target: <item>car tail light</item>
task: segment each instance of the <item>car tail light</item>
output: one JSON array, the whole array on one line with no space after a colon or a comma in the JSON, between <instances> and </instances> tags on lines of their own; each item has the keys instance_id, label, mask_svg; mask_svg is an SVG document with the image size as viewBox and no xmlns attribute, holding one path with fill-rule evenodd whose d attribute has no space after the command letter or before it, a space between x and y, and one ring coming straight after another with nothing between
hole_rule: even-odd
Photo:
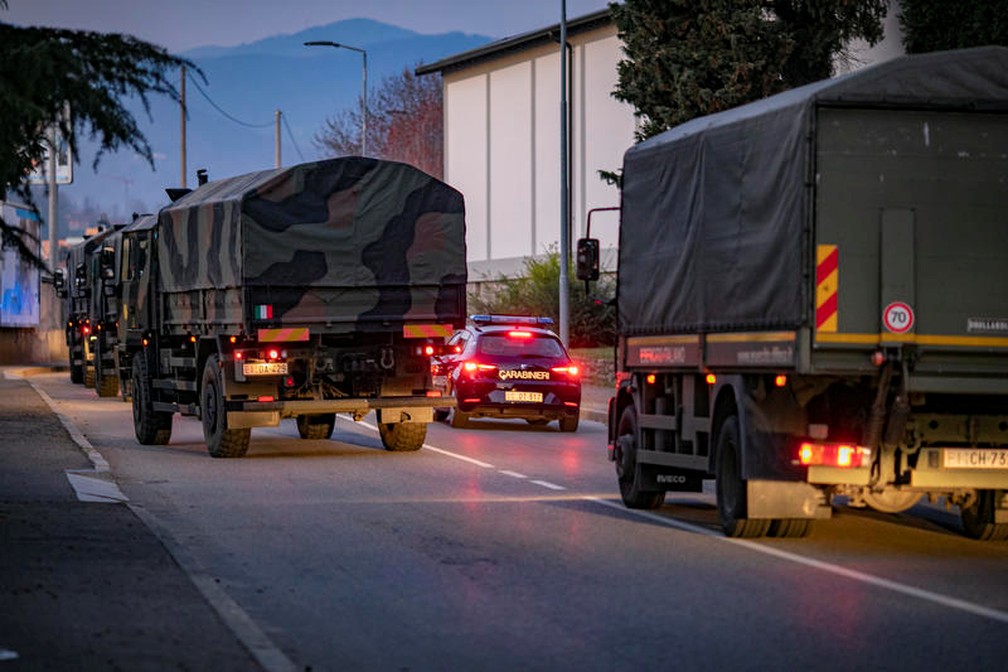
<instances>
[{"instance_id":1,"label":"car tail light","mask_svg":"<svg viewBox=\"0 0 1008 672\"><path fill-rule=\"evenodd\" d=\"M821 465L834 467L855 468L866 466L871 462L871 448L849 444L841 444L804 442L799 445L798 456L798 462L804 466L814 466Z\"/></svg>"},{"instance_id":2,"label":"car tail light","mask_svg":"<svg viewBox=\"0 0 1008 672\"><path fill-rule=\"evenodd\" d=\"M575 365L567 365L569 366L552 367L552 372L567 375L571 377L577 377L579 373L579 368Z\"/></svg>"},{"instance_id":3,"label":"car tail light","mask_svg":"<svg viewBox=\"0 0 1008 672\"><path fill-rule=\"evenodd\" d=\"M444 375L445 372L443 364L436 362L431 362L430 367L431 375L434 376Z\"/></svg>"},{"instance_id":4,"label":"car tail light","mask_svg":"<svg viewBox=\"0 0 1008 672\"><path fill-rule=\"evenodd\" d=\"M531 339L533 335L531 332L519 330L512 330L507 333L509 338L522 339Z\"/></svg>"},{"instance_id":5,"label":"car tail light","mask_svg":"<svg viewBox=\"0 0 1008 672\"><path fill-rule=\"evenodd\" d=\"M470 360L465 362L463 365L463 369L468 373L473 374L482 371L489 371L496 370L496 366L488 364L485 364Z\"/></svg>"}]
</instances>

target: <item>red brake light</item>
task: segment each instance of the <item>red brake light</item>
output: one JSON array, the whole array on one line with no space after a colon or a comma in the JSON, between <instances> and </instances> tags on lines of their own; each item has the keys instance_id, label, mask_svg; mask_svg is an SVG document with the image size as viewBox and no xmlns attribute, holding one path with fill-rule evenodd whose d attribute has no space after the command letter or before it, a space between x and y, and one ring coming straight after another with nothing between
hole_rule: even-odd
<instances>
[{"instance_id":1,"label":"red brake light","mask_svg":"<svg viewBox=\"0 0 1008 672\"><path fill-rule=\"evenodd\" d=\"M280 354L278 350L274 349L270 349L268 352L268 358L272 360L276 360L279 359Z\"/></svg>"},{"instance_id":2,"label":"red brake light","mask_svg":"<svg viewBox=\"0 0 1008 672\"><path fill-rule=\"evenodd\" d=\"M532 338L532 333L527 331L513 330L508 332L507 336L511 338L524 339L528 339Z\"/></svg>"},{"instance_id":3,"label":"red brake light","mask_svg":"<svg viewBox=\"0 0 1008 672\"><path fill-rule=\"evenodd\" d=\"M427 345L424 350L425 355L430 356L434 355L435 351L435 348L431 345Z\"/></svg>"},{"instance_id":4,"label":"red brake light","mask_svg":"<svg viewBox=\"0 0 1008 672\"><path fill-rule=\"evenodd\" d=\"M848 444L824 444L809 442L804 442L799 446L798 457L799 463L804 466L822 465L835 467L852 468L867 466L871 459L871 449L866 447Z\"/></svg>"},{"instance_id":5,"label":"red brake light","mask_svg":"<svg viewBox=\"0 0 1008 672\"><path fill-rule=\"evenodd\" d=\"M579 368L575 365L570 365L568 366L552 367L552 371L556 373L566 374L572 377L576 377L579 373Z\"/></svg>"},{"instance_id":6,"label":"red brake light","mask_svg":"<svg viewBox=\"0 0 1008 672\"><path fill-rule=\"evenodd\" d=\"M495 365L484 364L473 361L466 361L463 365L464 370L469 373L474 373L478 371L491 371L497 368Z\"/></svg>"}]
</instances>

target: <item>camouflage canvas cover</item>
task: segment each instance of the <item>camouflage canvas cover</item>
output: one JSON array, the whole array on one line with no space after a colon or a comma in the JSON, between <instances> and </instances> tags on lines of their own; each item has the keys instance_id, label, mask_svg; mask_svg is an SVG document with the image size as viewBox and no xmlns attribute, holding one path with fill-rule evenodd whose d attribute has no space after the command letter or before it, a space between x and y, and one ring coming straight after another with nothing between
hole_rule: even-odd
<instances>
[{"instance_id":1,"label":"camouflage canvas cover","mask_svg":"<svg viewBox=\"0 0 1008 672\"><path fill-rule=\"evenodd\" d=\"M208 183L161 210L158 225L159 288L165 296L165 320L175 325L208 323L232 325L320 325L333 332L404 321L459 323L464 320L466 273L464 201L459 191L409 165L358 157L347 157L258 172Z\"/></svg>"}]
</instances>

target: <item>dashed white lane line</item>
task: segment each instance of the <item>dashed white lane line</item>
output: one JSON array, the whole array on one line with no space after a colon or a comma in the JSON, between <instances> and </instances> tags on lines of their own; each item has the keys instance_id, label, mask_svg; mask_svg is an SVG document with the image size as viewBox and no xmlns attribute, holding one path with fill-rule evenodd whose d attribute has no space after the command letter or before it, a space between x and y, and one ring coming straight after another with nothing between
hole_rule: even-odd
<instances>
[{"instance_id":1,"label":"dashed white lane line","mask_svg":"<svg viewBox=\"0 0 1008 672\"><path fill-rule=\"evenodd\" d=\"M627 515L643 518L661 525L717 539L784 560L878 587L918 599L1004 623L1008 623L1008 612L1003 611L886 579L831 563L817 560L751 541L725 537L712 530L645 511L629 509L615 502L586 495L583 500L621 511ZM472 463L485 468L494 468L490 464L425 444L425 448L446 456ZM546 481L533 480L529 482L551 489L562 490L566 488ZM520 477L525 476L506 470L498 470L502 474ZM376 427L359 422L376 431Z\"/></svg>"},{"instance_id":2,"label":"dashed white lane line","mask_svg":"<svg viewBox=\"0 0 1008 672\"><path fill-rule=\"evenodd\" d=\"M539 480L533 480L529 482L539 485L548 489L559 491L567 489L563 486L558 485L547 481Z\"/></svg>"},{"instance_id":3,"label":"dashed white lane line","mask_svg":"<svg viewBox=\"0 0 1008 672\"><path fill-rule=\"evenodd\" d=\"M521 473L508 470L499 470L500 474L520 479L526 479L529 477L526 475Z\"/></svg>"}]
</instances>

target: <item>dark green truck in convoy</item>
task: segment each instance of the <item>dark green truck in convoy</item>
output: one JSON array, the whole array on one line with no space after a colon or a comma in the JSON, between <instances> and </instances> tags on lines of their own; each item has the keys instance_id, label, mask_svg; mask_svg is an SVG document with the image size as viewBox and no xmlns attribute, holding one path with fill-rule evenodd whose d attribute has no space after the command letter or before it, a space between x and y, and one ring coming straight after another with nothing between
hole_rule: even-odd
<instances>
[{"instance_id":1,"label":"dark green truck in convoy","mask_svg":"<svg viewBox=\"0 0 1008 672\"><path fill-rule=\"evenodd\" d=\"M466 269L464 203L458 191L409 165L350 156L204 183L152 216L139 219L122 232L119 366L130 374L135 434L142 444L168 443L174 412L200 416L210 454L216 457L237 457L247 452L251 427L277 425L281 418L295 418L302 438L329 438L338 412L359 419L374 409L383 443L388 450L419 450L435 407L450 405L431 384L430 359L465 320Z\"/></svg>"},{"instance_id":2,"label":"dark green truck in convoy","mask_svg":"<svg viewBox=\"0 0 1008 672\"><path fill-rule=\"evenodd\" d=\"M624 162L618 277L617 391L609 410L609 447L624 504L636 508L657 507L668 490L699 491L703 478L714 477L719 515L725 533L732 536L802 536L839 501L887 512L905 511L926 496L959 507L965 534L980 539L1008 538L1008 49L993 47L904 57L681 125L627 150Z\"/></svg>"}]
</instances>

